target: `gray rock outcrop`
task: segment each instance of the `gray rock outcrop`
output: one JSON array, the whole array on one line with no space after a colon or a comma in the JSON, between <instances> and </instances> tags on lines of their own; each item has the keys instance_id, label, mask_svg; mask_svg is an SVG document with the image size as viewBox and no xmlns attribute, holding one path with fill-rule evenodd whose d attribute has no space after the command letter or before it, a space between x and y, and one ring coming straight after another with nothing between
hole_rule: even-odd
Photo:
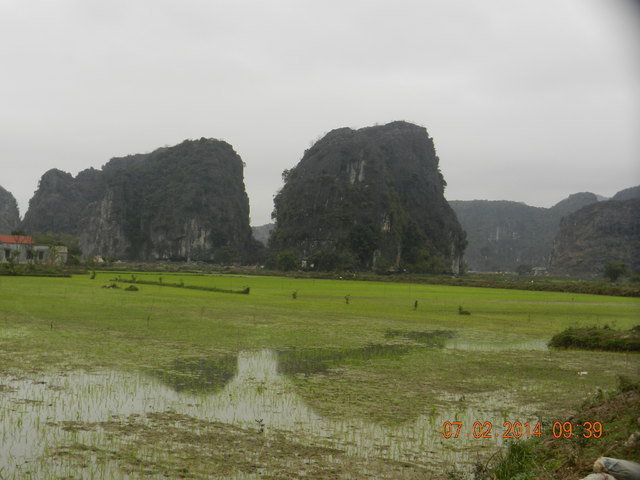
<instances>
[{"instance_id":1,"label":"gray rock outcrop","mask_svg":"<svg viewBox=\"0 0 640 480\"><path fill-rule=\"evenodd\" d=\"M0 186L0 234L9 234L18 227L20 221L19 212L16 200L11 193Z\"/></svg>"}]
</instances>

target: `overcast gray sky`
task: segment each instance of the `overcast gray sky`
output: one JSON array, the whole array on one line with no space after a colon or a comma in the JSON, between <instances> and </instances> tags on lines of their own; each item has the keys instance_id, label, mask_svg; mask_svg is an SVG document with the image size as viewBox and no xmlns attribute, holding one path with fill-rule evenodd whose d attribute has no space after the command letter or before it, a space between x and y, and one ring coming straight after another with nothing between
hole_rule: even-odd
<instances>
[{"instance_id":1,"label":"overcast gray sky","mask_svg":"<svg viewBox=\"0 0 640 480\"><path fill-rule=\"evenodd\" d=\"M295 166L310 143L332 129L345 126L358 128L402 119L425 126L434 140L446 181L448 200L509 199L547 208L573 192L590 191L607 196L640 182L640 8L631 0L161 0L0 0L0 184L17 196L22 216L43 172L55 167L74 174L88 167L99 168L112 157L145 152L189 138L212 137L230 142L246 163L245 178L253 226L269 222L273 196L281 186L281 170Z\"/></svg>"}]
</instances>

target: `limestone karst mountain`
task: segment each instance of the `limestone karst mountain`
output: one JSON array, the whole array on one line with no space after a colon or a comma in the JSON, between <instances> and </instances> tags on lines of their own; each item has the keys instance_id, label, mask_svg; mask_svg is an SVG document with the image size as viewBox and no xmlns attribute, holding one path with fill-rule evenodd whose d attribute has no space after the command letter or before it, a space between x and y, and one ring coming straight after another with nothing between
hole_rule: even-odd
<instances>
[{"instance_id":1,"label":"limestone karst mountain","mask_svg":"<svg viewBox=\"0 0 640 480\"><path fill-rule=\"evenodd\" d=\"M465 235L443 194L446 184L441 173L433 142L424 128L405 122L395 122L385 125L353 130L349 128L333 130L312 146L295 167L283 173L285 185L275 198L274 218L276 223L269 245L278 252L288 251L298 256L311 268L326 270L345 268L386 270L407 268L413 271L438 272L457 272L465 244Z\"/></svg>"},{"instance_id":2,"label":"limestone karst mountain","mask_svg":"<svg viewBox=\"0 0 640 480\"><path fill-rule=\"evenodd\" d=\"M243 180L243 162L230 145L222 141L202 138L148 153L112 159L101 170L89 169L80 172L76 177L56 169L46 172L42 177L37 191L31 201L21 227L29 233L46 232L73 234L80 238L80 246L86 256L100 255L132 260L166 260L226 262L250 260L256 248L249 224L249 206Z\"/></svg>"}]
</instances>

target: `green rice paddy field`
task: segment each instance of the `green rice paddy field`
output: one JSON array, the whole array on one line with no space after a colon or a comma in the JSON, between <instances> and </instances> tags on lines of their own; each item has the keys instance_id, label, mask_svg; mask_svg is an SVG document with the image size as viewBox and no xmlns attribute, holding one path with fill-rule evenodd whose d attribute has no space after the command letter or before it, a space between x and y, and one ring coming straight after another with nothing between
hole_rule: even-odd
<instances>
[{"instance_id":1,"label":"green rice paddy field","mask_svg":"<svg viewBox=\"0 0 640 480\"><path fill-rule=\"evenodd\" d=\"M625 330L640 323L640 299L559 293L390 283L247 276L137 273L134 279L158 284L137 283L138 291L125 291L129 283L116 282L119 288L103 288L115 279L132 280L131 272L98 272L95 279L81 275L68 278L0 277L0 479L53 478L472 478L473 464L482 463L505 445L506 423L542 424L542 437L551 436L551 421L565 419L586 396L615 388L618 375L640 379L640 358L637 353L549 350L546 345L551 336L570 326L604 326ZM442 436L444 423L463 422L459 438ZM224 293L189 287L241 290L250 286L250 294Z\"/></svg>"}]
</instances>

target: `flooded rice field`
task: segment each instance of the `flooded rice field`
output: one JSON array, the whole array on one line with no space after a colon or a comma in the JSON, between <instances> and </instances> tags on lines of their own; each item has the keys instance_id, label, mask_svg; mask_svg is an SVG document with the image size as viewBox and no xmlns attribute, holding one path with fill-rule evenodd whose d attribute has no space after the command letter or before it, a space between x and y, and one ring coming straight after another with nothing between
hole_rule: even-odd
<instances>
[{"instance_id":1,"label":"flooded rice field","mask_svg":"<svg viewBox=\"0 0 640 480\"><path fill-rule=\"evenodd\" d=\"M78 275L68 278L2 277L0 292L0 480L237 479L277 478L334 479L410 479L469 480L477 467L498 460L507 440L505 422L534 425L544 419L542 442L550 438L554 419L567 419L582 402L615 389L618 378L638 379L638 358L633 352L578 351L546 348L550 337L571 327L595 326L626 330L636 326L640 304L636 299L542 292L317 279L219 276L148 273L135 273L143 282L137 291L101 287L121 272L98 272L99 279ZM251 295L230 295L222 292L243 290L251 283ZM612 433L617 425L604 422L603 431Z\"/></svg>"},{"instance_id":2,"label":"flooded rice field","mask_svg":"<svg viewBox=\"0 0 640 480\"><path fill-rule=\"evenodd\" d=\"M165 478L409 478L430 478L431 473L452 465L462 471L470 471L474 463L496 451L502 443L503 422L517 417L521 422L538 422L532 409L520 407L516 413L507 403L510 397L503 391L471 404L452 398L447 400L450 408L424 408L428 413L400 425L389 425L356 418L332 418L319 415L301 399L286 372L290 353L267 350L241 352L236 358L207 361L177 360L171 374L159 372L132 374L112 371L74 372L28 378L0 377L0 479L85 478L90 479ZM492 422L494 429L489 438L474 438L471 426L478 420ZM443 423L463 422L463 430L457 438L443 438Z\"/></svg>"}]
</instances>

